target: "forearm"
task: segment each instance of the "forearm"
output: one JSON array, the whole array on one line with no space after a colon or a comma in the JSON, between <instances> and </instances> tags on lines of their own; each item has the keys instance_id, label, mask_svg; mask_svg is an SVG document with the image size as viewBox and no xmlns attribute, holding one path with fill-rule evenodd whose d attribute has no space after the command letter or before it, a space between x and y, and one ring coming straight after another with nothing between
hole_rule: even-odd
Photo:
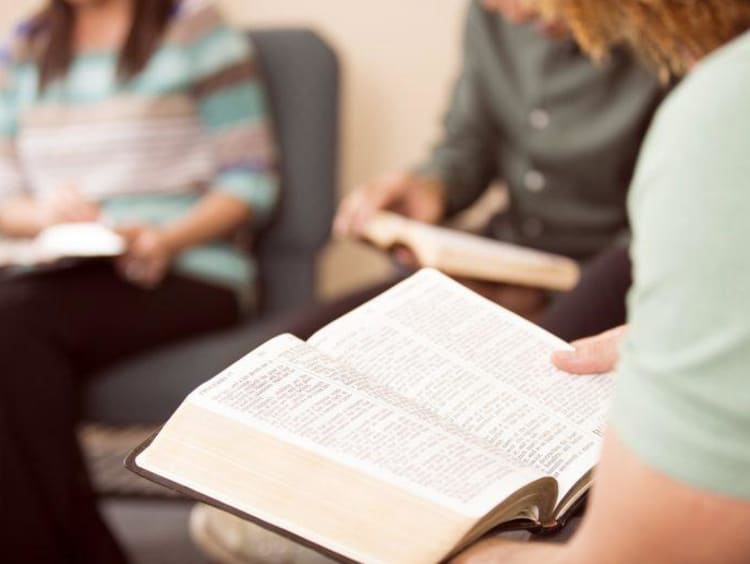
<instances>
[{"instance_id":1,"label":"forearm","mask_svg":"<svg viewBox=\"0 0 750 564\"><path fill-rule=\"evenodd\" d=\"M10 237L19 238L28 238L35 237L45 226L39 207L33 199L23 196L17 196L4 201L0 206L0 234Z\"/></svg>"},{"instance_id":2,"label":"forearm","mask_svg":"<svg viewBox=\"0 0 750 564\"><path fill-rule=\"evenodd\" d=\"M234 196L216 191L206 196L195 205L188 214L177 220L162 227L161 232L172 254L177 254L188 249L227 235L251 217L251 211L248 205Z\"/></svg>"},{"instance_id":3,"label":"forearm","mask_svg":"<svg viewBox=\"0 0 750 564\"><path fill-rule=\"evenodd\" d=\"M569 551L567 545L555 545L514 542L501 539L489 539L476 545L460 555L454 560L452 564L535 564L541 562L548 564L568 564L573 562L569 557Z\"/></svg>"}]
</instances>

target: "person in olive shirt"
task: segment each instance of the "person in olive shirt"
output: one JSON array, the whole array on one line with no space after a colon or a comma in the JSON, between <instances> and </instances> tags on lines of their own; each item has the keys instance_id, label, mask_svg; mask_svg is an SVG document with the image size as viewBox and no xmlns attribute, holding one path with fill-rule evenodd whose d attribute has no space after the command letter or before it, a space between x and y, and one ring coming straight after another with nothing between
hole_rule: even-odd
<instances>
[{"instance_id":1,"label":"person in olive shirt","mask_svg":"<svg viewBox=\"0 0 750 564\"><path fill-rule=\"evenodd\" d=\"M589 564L612 563L680 564L747 564L750 560L750 391L750 318L744 305L750 301L750 266L747 248L750 231L750 164L747 147L750 120L746 95L750 90L750 3L745 0L531 0L545 3L552 16L569 20L582 44L593 53L600 53L611 44L625 40L641 50L664 73L687 75L660 108L644 144L628 200L633 229L632 255L637 275L628 301L629 325L577 343L575 352L557 353L555 363L562 369L582 374L616 368L616 388L601 456L585 517L575 537L566 546L519 545L500 539L483 540L451 564Z\"/></svg>"},{"instance_id":2,"label":"person in olive shirt","mask_svg":"<svg viewBox=\"0 0 750 564\"><path fill-rule=\"evenodd\" d=\"M630 268L627 258L628 225L625 204L628 186L644 134L666 89L626 51L614 51L607 60L595 65L583 54L563 27L539 23L538 14L522 6L520 0L471 1L465 28L463 64L445 120L444 135L426 162L411 171L372 182L351 193L341 204L333 229L338 236L358 235L377 209L390 208L418 220L435 223L473 204L495 179L508 185L510 208L492 220L488 234L494 238L565 255L583 262L585 274L577 291L550 301L542 293L504 287L492 288L489 297L524 314L546 302L546 310L538 320L548 329L569 340L595 333L625 321L624 296L630 284Z\"/></svg>"}]
</instances>

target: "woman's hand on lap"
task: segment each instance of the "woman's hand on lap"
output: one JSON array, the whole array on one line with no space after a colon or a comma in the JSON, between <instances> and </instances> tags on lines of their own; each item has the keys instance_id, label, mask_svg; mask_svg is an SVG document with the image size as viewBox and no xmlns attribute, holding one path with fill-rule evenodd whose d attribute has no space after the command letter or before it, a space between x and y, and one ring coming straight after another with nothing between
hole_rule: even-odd
<instances>
[{"instance_id":1,"label":"woman's hand on lap","mask_svg":"<svg viewBox=\"0 0 750 564\"><path fill-rule=\"evenodd\" d=\"M125 238L127 245L127 251L117 262L118 270L123 277L134 284L147 289L152 289L160 285L168 273L174 257L174 253L164 233L158 228L151 226L136 225L118 229L118 233Z\"/></svg>"}]
</instances>

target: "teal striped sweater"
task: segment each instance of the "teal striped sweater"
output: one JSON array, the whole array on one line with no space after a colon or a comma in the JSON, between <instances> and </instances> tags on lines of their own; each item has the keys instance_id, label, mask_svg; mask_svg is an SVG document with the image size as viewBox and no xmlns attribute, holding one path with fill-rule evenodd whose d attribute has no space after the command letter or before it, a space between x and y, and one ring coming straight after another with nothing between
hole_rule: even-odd
<instances>
[{"instance_id":1,"label":"teal striped sweater","mask_svg":"<svg viewBox=\"0 0 750 564\"><path fill-rule=\"evenodd\" d=\"M186 213L207 191L220 190L240 198L252 208L253 227L259 226L274 211L278 198L278 182L275 172L275 152L264 90L258 75L253 48L246 35L226 25L216 9L202 0L184 0L178 6L158 49L143 72L128 81L117 80L117 52L87 52L76 57L67 76L40 92L34 44L27 26L21 26L7 48L0 55L0 199L25 194L40 198L63 186L75 185L84 195L100 203L107 218L115 222L145 222L162 225ZM189 250L176 259L176 271L232 288L246 297L255 276L254 262L230 240L220 240Z\"/></svg>"}]
</instances>

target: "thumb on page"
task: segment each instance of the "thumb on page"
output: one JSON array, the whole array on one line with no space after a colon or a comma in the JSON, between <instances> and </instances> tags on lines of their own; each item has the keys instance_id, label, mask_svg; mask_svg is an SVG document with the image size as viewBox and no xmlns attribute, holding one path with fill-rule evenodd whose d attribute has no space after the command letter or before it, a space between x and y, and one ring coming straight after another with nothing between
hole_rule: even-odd
<instances>
[{"instance_id":1,"label":"thumb on page","mask_svg":"<svg viewBox=\"0 0 750 564\"><path fill-rule=\"evenodd\" d=\"M556 351L552 356L552 362L559 369L572 374L595 374L612 371L616 366L619 356L619 345L625 333L625 327L619 327L597 336L577 341L573 343L575 350L571 351Z\"/></svg>"}]
</instances>

